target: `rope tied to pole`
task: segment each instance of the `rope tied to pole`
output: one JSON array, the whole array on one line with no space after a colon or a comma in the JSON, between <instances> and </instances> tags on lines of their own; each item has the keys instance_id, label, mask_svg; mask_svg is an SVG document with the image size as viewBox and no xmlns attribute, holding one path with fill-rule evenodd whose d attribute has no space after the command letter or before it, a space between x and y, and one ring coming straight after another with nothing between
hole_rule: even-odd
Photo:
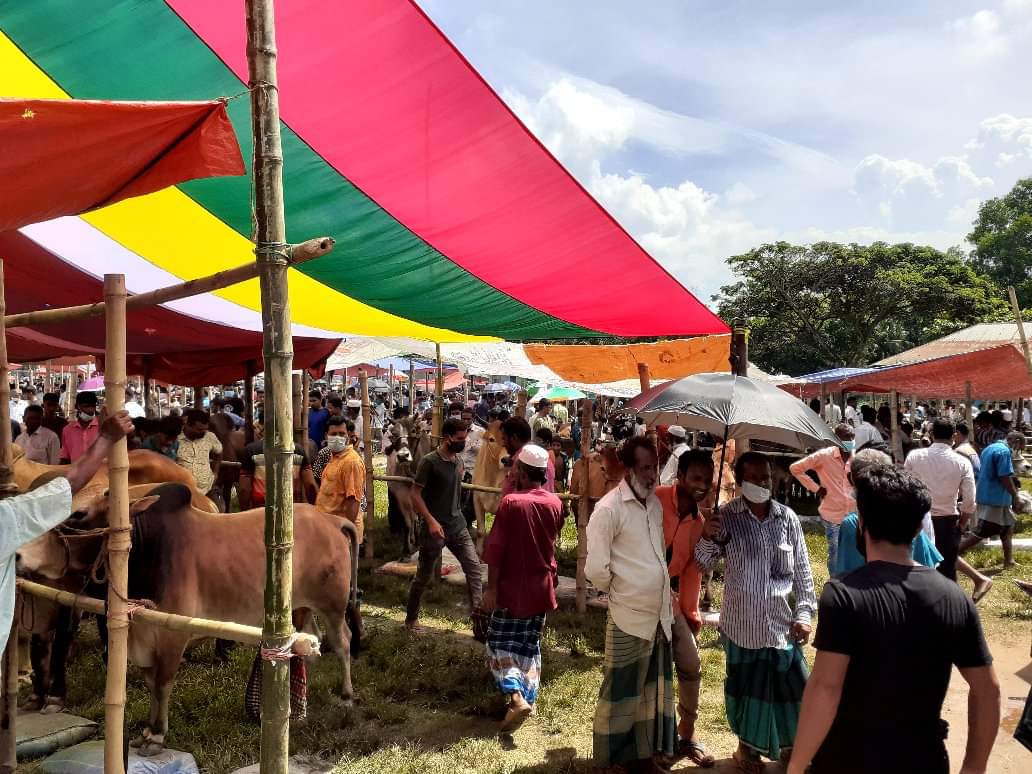
<instances>
[{"instance_id":1,"label":"rope tied to pole","mask_svg":"<svg viewBox=\"0 0 1032 774\"><path fill-rule=\"evenodd\" d=\"M275 242L257 241L254 250L256 256L266 256L267 262L285 266L289 266L291 259L291 245L285 242Z\"/></svg>"}]
</instances>

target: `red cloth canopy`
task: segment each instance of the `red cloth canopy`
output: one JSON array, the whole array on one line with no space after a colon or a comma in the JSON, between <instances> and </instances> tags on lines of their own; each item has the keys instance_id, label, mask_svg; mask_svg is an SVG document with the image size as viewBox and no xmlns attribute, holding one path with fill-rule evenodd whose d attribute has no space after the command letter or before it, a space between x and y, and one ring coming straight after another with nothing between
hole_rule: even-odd
<instances>
[{"instance_id":1,"label":"red cloth canopy","mask_svg":"<svg viewBox=\"0 0 1032 774\"><path fill-rule=\"evenodd\" d=\"M61 100L0 100L0 135L3 139L0 170L0 231L94 209L125 199L146 194L190 179L245 174L243 160L223 102L162 102L146 103Z\"/></svg>"},{"instance_id":2,"label":"red cloth canopy","mask_svg":"<svg viewBox=\"0 0 1032 774\"><path fill-rule=\"evenodd\" d=\"M830 394L844 390L855 393L871 392L880 393L895 391L904 396L914 395L926 399L963 399L969 382L974 399L1003 400L1032 396L1032 381L1022 352L1008 344L899 366L892 366L825 384L826 391ZM811 398L820 394L819 384L788 383L780 386L786 391L804 398Z\"/></svg>"},{"instance_id":3,"label":"red cloth canopy","mask_svg":"<svg viewBox=\"0 0 1032 774\"><path fill-rule=\"evenodd\" d=\"M159 305L127 309L127 366L131 374L143 374L144 356L150 356L150 374L157 380L183 385L228 383L244 378L248 361L254 361L257 371L263 370L262 334L202 321ZM100 280L66 263L17 231L0 233L0 255L5 258L5 285L8 314L92 303L103 297L103 286ZM14 328L7 331L9 359L20 362L38 362L62 356L93 355L102 359L105 343L105 322L102 316L29 328ZM321 375L327 359L340 343L339 339L294 337L294 368L309 369L315 377Z\"/></svg>"}]
</instances>

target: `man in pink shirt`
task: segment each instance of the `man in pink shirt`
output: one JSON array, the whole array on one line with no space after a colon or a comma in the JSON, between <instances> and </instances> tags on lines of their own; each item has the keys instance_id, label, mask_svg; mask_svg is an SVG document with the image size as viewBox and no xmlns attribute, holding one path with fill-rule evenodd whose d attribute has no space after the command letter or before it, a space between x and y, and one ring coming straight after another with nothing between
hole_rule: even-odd
<instances>
[{"instance_id":1,"label":"man in pink shirt","mask_svg":"<svg viewBox=\"0 0 1032 774\"><path fill-rule=\"evenodd\" d=\"M98 437L100 429L99 421L97 416L97 395L92 392L86 392L76 395L76 417L66 425L62 432L62 446L60 454L63 463L74 462L79 459Z\"/></svg>"},{"instance_id":2,"label":"man in pink shirt","mask_svg":"<svg viewBox=\"0 0 1032 774\"><path fill-rule=\"evenodd\" d=\"M829 574L833 573L837 556L839 528L846 516L856 510L854 491L847 478L849 464L854 446L854 429L843 422L835 427L834 432L842 443L842 447L828 447L817 451L791 465L789 470L804 488L817 494L820 499L819 512L824 523L828 546L828 562ZM807 473L811 471L818 475L819 484Z\"/></svg>"}]
</instances>

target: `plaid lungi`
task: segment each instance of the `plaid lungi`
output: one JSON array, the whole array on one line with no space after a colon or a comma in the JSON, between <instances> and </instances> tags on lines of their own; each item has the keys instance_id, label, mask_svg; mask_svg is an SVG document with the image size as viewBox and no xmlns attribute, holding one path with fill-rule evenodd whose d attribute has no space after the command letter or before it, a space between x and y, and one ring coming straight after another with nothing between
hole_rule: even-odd
<instances>
[{"instance_id":1,"label":"plaid lungi","mask_svg":"<svg viewBox=\"0 0 1032 774\"><path fill-rule=\"evenodd\" d=\"M765 648L751 649L741 647L725 638L727 676L725 682L725 707L730 728L743 743L772 760L777 760L782 749L793 745L798 723L800 707L808 671L801 648L795 645L788 649Z\"/></svg>"},{"instance_id":2,"label":"plaid lungi","mask_svg":"<svg viewBox=\"0 0 1032 774\"><path fill-rule=\"evenodd\" d=\"M487 630L486 647L489 667L502 693L507 696L519 692L529 704L534 704L540 687L541 665L541 634L545 619L544 614L526 618L512 617L507 610L495 610L491 615Z\"/></svg>"},{"instance_id":3,"label":"plaid lungi","mask_svg":"<svg viewBox=\"0 0 1032 774\"><path fill-rule=\"evenodd\" d=\"M671 644L660 625L653 640L645 640L623 632L607 616L604 663L604 676L593 725L593 756L595 766L603 767L649 759L658 754L674 755L676 728L672 675L673 671Z\"/></svg>"}]
</instances>

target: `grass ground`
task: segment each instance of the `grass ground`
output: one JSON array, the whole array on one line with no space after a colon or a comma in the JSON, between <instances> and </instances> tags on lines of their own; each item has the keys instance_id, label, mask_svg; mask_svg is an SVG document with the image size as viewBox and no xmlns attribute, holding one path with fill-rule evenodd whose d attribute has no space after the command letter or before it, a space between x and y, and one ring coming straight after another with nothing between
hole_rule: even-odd
<instances>
[{"instance_id":1,"label":"grass ground","mask_svg":"<svg viewBox=\"0 0 1032 774\"><path fill-rule=\"evenodd\" d=\"M564 774L590 771L591 723L600 682L604 616L592 609L583 619L565 608L549 617L546 629L543 684L537 713L508 745L494 734L504 706L484 666L483 649L469 637L462 589L439 583L424 596L423 622L438 631L419 637L409 636L401 627L408 584L404 579L379 575L364 568L361 577L367 636L364 650L353 666L357 706L346 712L333 697L339 671L333 657L321 657L309 671L309 719L292 727L292 752L315 756L349 774L458 774L468 772L495 774ZM172 698L170 746L194 753L203 772L225 772L257 762L259 727L244 716L243 693L255 651L239 647L228 666L216 663L210 642L195 649L178 676ZM993 575L997 585L979 607L990 639L1026 637L1032 613L1028 598L1008 581L1012 578L1032 578L1032 552L1017 552L1018 567L1002 572L1000 550L981 549L969 555L972 562ZM724 661L714 630L702 632L703 684L698 734L719 757L727 757L734 745L723 714ZM103 722L104 671L94 628L85 627L69 677L69 711ZM130 672L127 720L134 732L144 723L149 701L138 673ZM818 591L827 578L825 538L814 531L806 535ZM563 574L574 574L576 534L569 524L560 539L559 559ZM381 557L395 549L383 518L370 525ZM377 513L386 513L385 489L377 490ZM1023 517L1018 532L1032 535L1032 517ZM38 763L19 766L20 771L39 771Z\"/></svg>"}]
</instances>

